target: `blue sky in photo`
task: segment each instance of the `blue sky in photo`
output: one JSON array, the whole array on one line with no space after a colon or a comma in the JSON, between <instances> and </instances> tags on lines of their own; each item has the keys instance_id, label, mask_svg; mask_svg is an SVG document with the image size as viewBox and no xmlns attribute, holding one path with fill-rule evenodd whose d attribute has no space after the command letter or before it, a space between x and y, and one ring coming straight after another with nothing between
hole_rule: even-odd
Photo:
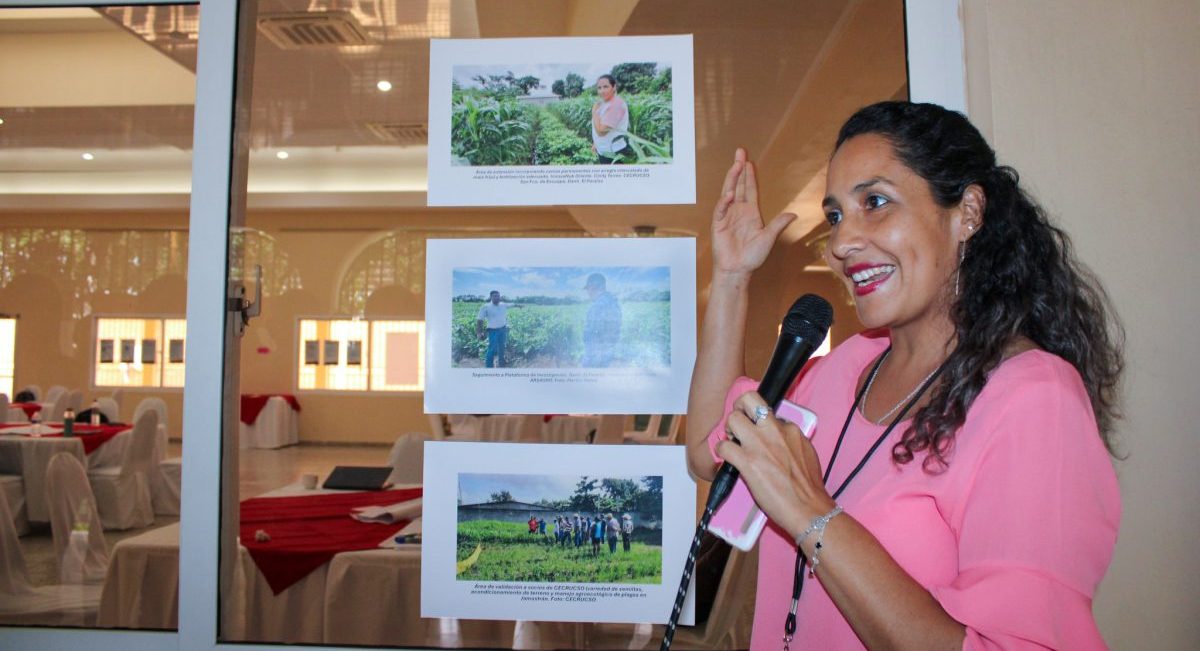
<instances>
[{"instance_id":1,"label":"blue sky in photo","mask_svg":"<svg viewBox=\"0 0 1200 651\"><path fill-rule=\"evenodd\" d=\"M581 478L581 475L529 475L507 474L476 474L460 473L458 477L461 500L463 504L487 503L492 493L508 490L517 502L534 503L541 499L556 500L569 498ZM615 477L603 476L609 479L616 478L640 480L640 476L624 477ZM589 478L596 477L589 474Z\"/></svg>"},{"instance_id":2,"label":"blue sky in photo","mask_svg":"<svg viewBox=\"0 0 1200 651\"><path fill-rule=\"evenodd\" d=\"M608 291L619 297L635 292L646 291L670 291L670 266L640 267L466 267L453 269L452 296L473 295L487 296L491 290L498 290L505 299L518 296L542 296L587 298L587 293L583 289L590 274L596 272L604 274Z\"/></svg>"},{"instance_id":3,"label":"blue sky in photo","mask_svg":"<svg viewBox=\"0 0 1200 651\"><path fill-rule=\"evenodd\" d=\"M542 64L480 65L454 65L453 70L453 77L463 88L477 88L482 86L472 79L477 76L504 75L510 71L517 77L532 76L537 77L543 85L529 94L533 96L552 96L551 87L554 81L565 78L569 72L574 72L584 78L585 89L592 88L600 75L610 73L614 66L621 63L641 62L621 60L601 63L576 63L566 64L546 63ZM658 70L661 71L665 66L658 62Z\"/></svg>"}]
</instances>

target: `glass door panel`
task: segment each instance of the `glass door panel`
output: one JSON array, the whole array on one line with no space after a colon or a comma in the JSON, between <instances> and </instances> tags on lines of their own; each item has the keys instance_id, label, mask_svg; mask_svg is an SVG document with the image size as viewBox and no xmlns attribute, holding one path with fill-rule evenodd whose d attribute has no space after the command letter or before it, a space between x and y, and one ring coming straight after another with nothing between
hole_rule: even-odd
<instances>
[{"instance_id":1,"label":"glass door panel","mask_svg":"<svg viewBox=\"0 0 1200 651\"><path fill-rule=\"evenodd\" d=\"M0 531L8 560L4 585L19 588L15 594L0 594L0 625L176 630L177 604L184 348L193 129L199 13L197 4L174 5L31 8L0 8L0 316L0 392L18 405L0 414L0 483L4 513Z\"/></svg>"},{"instance_id":2,"label":"glass door panel","mask_svg":"<svg viewBox=\"0 0 1200 651\"><path fill-rule=\"evenodd\" d=\"M783 236L792 259L775 263L770 289L783 298L835 285L819 264L825 164L839 125L857 106L906 95L902 2L892 0L855 3L729 2L725 0L583 0L567 3L517 3L500 0L327 0L261 0L242 17L236 141L229 275L234 296L242 286L262 309L241 334L226 339L225 412L241 416L223 445L222 597L221 641L426 647L615 648L658 644L661 626L426 619L419 616L421 546L378 539L346 546L333 540L348 516L314 524L299 516L330 506L320 484L336 466L389 466L389 449L403 433L455 429L465 418L423 413L425 244L441 238L696 236L700 303L708 282L710 209L736 146L748 147L760 163L764 212L796 211L802 218ZM591 206L440 208L426 207L430 39L693 34L694 40L697 204L680 206ZM724 563L728 553L715 550L700 582L701 604L740 582L730 574L753 572L753 562ZM709 631L702 615L696 634L748 645L748 617L722 618ZM854 317L840 312L835 340L854 333ZM775 342L773 314L749 325ZM557 80L547 77L528 87L550 100ZM750 365L763 365L771 350L750 350ZM580 92L594 93L592 78Z\"/></svg>"}]
</instances>

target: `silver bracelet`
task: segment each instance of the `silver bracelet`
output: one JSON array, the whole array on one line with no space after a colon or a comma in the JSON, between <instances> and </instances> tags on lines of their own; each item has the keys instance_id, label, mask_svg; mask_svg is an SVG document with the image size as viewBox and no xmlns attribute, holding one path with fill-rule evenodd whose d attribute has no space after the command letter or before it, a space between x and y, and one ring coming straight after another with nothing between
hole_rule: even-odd
<instances>
[{"instance_id":1,"label":"silver bracelet","mask_svg":"<svg viewBox=\"0 0 1200 651\"><path fill-rule=\"evenodd\" d=\"M823 540L825 529L830 520L843 512L843 509L839 504L829 512L812 520L809 527L796 538L796 543L798 550L802 542L815 532L817 536L813 552L809 560L809 578L813 577L816 569L819 564L819 555L823 547Z\"/></svg>"},{"instance_id":2,"label":"silver bracelet","mask_svg":"<svg viewBox=\"0 0 1200 651\"><path fill-rule=\"evenodd\" d=\"M830 512L815 518L811 521L809 527L796 537L795 543L798 548L813 532L819 531L823 534L824 529L830 520L844 511L840 505L836 505Z\"/></svg>"}]
</instances>

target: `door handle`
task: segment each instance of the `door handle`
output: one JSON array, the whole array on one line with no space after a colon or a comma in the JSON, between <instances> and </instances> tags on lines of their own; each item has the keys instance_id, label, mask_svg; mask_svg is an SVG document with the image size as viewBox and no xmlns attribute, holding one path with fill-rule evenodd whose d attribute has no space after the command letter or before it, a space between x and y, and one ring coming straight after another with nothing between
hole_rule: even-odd
<instances>
[{"instance_id":1,"label":"door handle","mask_svg":"<svg viewBox=\"0 0 1200 651\"><path fill-rule=\"evenodd\" d=\"M229 298L229 310L238 313L240 318L237 324L237 335L242 337L250 320L261 315L263 270L261 265L255 265L255 291L253 300L247 299L245 286L240 284L235 287L235 296Z\"/></svg>"}]
</instances>

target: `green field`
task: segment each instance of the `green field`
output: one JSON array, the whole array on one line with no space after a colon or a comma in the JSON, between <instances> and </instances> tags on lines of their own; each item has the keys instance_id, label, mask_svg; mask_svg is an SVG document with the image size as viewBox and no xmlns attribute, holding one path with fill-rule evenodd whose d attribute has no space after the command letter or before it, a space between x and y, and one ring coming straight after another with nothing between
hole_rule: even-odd
<instances>
[{"instance_id":1,"label":"green field","mask_svg":"<svg viewBox=\"0 0 1200 651\"><path fill-rule=\"evenodd\" d=\"M461 562L471 557L477 548L481 552L472 565L458 573L457 579L467 581L492 581L661 584L662 547L634 541L628 554L624 552L619 541L616 554L610 554L606 543L602 544L600 556L592 558L590 543L577 548L572 545L565 547L550 545L539 535L530 535L526 524L485 520L459 522L457 560Z\"/></svg>"},{"instance_id":2,"label":"green field","mask_svg":"<svg viewBox=\"0 0 1200 651\"><path fill-rule=\"evenodd\" d=\"M567 305L531 305L508 310L509 331L506 350L506 366L520 368L577 368L583 351L582 333L589 302ZM622 302L622 323L620 340L617 346L617 359L612 366L626 368L670 367L670 301ZM454 366L482 366L488 342L475 336L475 322L482 302L455 301L453 305L452 342L452 360Z\"/></svg>"}]
</instances>

